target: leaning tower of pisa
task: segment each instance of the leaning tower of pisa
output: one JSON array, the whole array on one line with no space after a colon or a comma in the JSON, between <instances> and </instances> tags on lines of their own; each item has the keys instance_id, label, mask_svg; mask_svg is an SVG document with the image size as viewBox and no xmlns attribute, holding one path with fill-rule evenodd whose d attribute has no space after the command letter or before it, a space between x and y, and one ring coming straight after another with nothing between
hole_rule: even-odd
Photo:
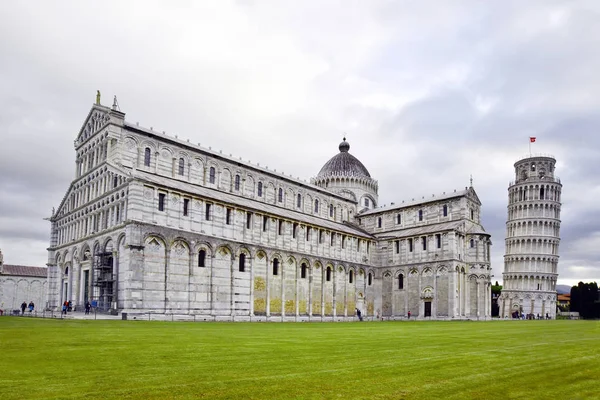
<instances>
[{"instance_id":1,"label":"leaning tower of pisa","mask_svg":"<svg viewBox=\"0 0 600 400\"><path fill-rule=\"evenodd\" d=\"M558 275L558 253L560 237L561 183L555 175L555 158L551 156L530 156L515 162L515 181L510 183L508 190L508 217L506 227L505 251L502 294L499 299L500 317L509 317L517 311L521 314L554 318L556 314L556 283Z\"/></svg>"}]
</instances>

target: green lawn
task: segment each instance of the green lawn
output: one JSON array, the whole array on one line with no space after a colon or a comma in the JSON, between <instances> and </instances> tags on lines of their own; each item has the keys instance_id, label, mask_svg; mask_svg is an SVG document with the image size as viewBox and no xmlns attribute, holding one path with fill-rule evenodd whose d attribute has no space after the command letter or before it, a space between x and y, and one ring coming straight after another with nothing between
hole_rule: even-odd
<instances>
[{"instance_id":1,"label":"green lawn","mask_svg":"<svg viewBox=\"0 0 600 400\"><path fill-rule=\"evenodd\" d=\"M0 317L0 396L1 400L54 398L135 399L229 398L234 399L319 399L326 398L349 399L587 399L600 398L600 323L583 321L406 322L320 323L189 323L177 322L56 320L14 317Z\"/></svg>"}]
</instances>

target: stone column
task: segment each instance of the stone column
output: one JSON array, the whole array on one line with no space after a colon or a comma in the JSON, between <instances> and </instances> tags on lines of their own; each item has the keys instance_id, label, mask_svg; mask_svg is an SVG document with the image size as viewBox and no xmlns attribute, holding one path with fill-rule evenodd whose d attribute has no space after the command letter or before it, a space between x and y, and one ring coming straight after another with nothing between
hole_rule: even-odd
<instances>
[{"instance_id":1,"label":"stone column","mask_svg":"<svg viewBox=\"0 0 600 400\"><path fill-rule=\"evenodd\" d=\"M169 305L169 301L168 284L170 267L171 249L169 244L165 242L165 262L164 285L164 306L163 311L165 314Z\"/></svg>"},{"instance_id":2,"label":"stone column","mask_svg":"<svg viewBox=\"0 0 600 400\"><path fill-rule=\"evenodd\" d=\"M433 287L434 298L432 300L432 308L431 312L433 318L437 318L437 314L438 296L437 288L438 272L437 270L434 271L433 282L434 282Z\"/></svg>"},{"instance_id":3,"label":"stone column","mask_svg":"<svg viewBox=\"0 0 600 400\"><path fill-rule=\"evenodd\" d=\"M297 263L296 264L295 285L295 292L294 296L295 304L295 313L296 321L299 315L299 306L298 302L299 296L298 297L299 285L299 273L301 273L301 264L299 267ZM277 201L277 194L275 191L275 201Z\"/></svg>"},{"instance_id":4,"label":"stone column","mask_svg":"<svg viewBox=\"0 0 600 400\"><path fill-rule=\"evenodd\" d=\"M230 295L230 314L232 318L233 322L235 319L235 303L234 298L235 294L234 285L234 272L236 265L237 262L239 262L239 257L232 253L231 257L231 263L229 268L230 270L230 285L229 289Z\"/></svg>"},{"instance_id":5,"label":"stone column","mask_svg":"<svg viewBox=\"0 0 600 400\"><path fill-rule=\"evenodd\" d=\"M336 294L337 288L337 266L334 265L332 269L332 285L333 289L332 304L333 306L332 313L334 319L337 315L337 310L336 312L337 302Z\"/></svg>"},{"instance_id":6,"label":"stone column","mask_svg":"<svg viewBox=\"0 0 600 400\"><path fill-rule=\"evenodd\" d=\"M544 298L542 301L542 312L541 317L545 319L546 311L546 301Z\"/></svg>"},{"instance_id":7,"label":"stone column","mask_svg":"<svg viewBox=\"0 0 600 400\"><path fill-rule=\"evenodd\" d=\"M252 317L254 316L254 269L253 260L248 254L247 261L247 265L250 270L250 277L249 298L249 316Z\"/></svg>"},{"instance_id":8,"label":"stone column","mask_svg":"<svg viewBox=\"0 0 600 400\"><path fill-rule=\"evenodd\" d=\"M71 280L70 286L72 286L72 289L70 289L70 300L72 300L74 307L81 305L80 294L81 265L78 259L73 258L72 272L73 276Z\"/></svg>"},{"instance_id":9,"label":"stone column","mask_svg":"<svg viewBox=\"0 0 600 400\"><path fill-rule=\"evenodd\" d=\"M453 318L456 314L455 293L456 290L454 286L454 280L453 278L455 271L451 265L448 271L448 317Z\"/></svg>"},{"instance_id":10,"label":"stone column","mask_svg":"<svg viewBox=\"0 0 600 400\"><path fill-rule=\"evenodd\" d=\"M282 322L285 316L285 300L286 302L285 295L285 262L282 260L280 264L281 274L281 284L280 288L281 296L280 294L281 302L281 314ZM263 194L266 196L266 193ZM268 231L267 234L268 236Z\"/></svg>"},{"instance_id":11,"label":"stone column","mask_svg":"<svg viewBox=\"0 0 600 400\"><path fill-rule=\"evenodd\" d=\"M308 313L309 317L312 317L313 309L313 280L314 266L309 267L309 278L308 291L309 289L308 298Z\"/></svg>"},{"instance_id":12,"label":"stone column","mask_svg":"<svg viewBox=\"0 0 600 400\"><path fill-rule=\"evenodd\" d=\"M322 266L321 269L321 310L320 314L321 316L321 320L323 320L325 310L324 305L325 307L325 276L326 266Z\"/></svg>"},{"instance_id":13,"label":"stone column","mask_svg":"<svg viewBox=\"0 0 600 400\"><path fill-rule=\"evenodd\" d=\"M269 262L267 257L266 266L266 302L265 309L266 317L270 317L270 276L272 272L272 268L273 268L271 264L273 261Z\"/></svg>"},{"instance_id":14,"label":"stone column","mask_svg":"<svg viewBox=\"0 0 600 400\"><path fill-rule=\"evenodd\" d=\"M348 316L347 302L347 298L348 280L348 274L344 273L344 317Z\"/></svg>"},{"instance_id":15,"label":"stone column","mask_svg":"<svg viewBox=\"0 0 600 400\"><path fill-rule=\"evenodd\" d=\"M407 316L408 314L408 305L409 293L410 289L409 284L410 280L408 279L409 273L407 273L404 277L404 290L403 288L404 294L404 315ZM402 271L402 274L404 274L404 271Z\"/></svg>"},{"instance_id":16,"label":"stone column","mask_svg":"<svg viewBox=\"0 0 600 400\"><path fill-rule=\"evenodd\" d=\"M464 316L466 317L470 316L471 313L470 304L471 295L470 290L470 277L467 276L466 272L464 275L465 282L464 291Z\"/></svg>"},{"instance_id":17,"label":"stone column","mask_svg":"<svg viewBox=\"0 0 600 400\"><path fill-rule=\"evenodd\" d=\"M66 300L68 301L72 301L73 299L73 284L75 272L75 260L72 260L72 262L69 268L69 273L67 279L68 284L67 289Z\"/></svg>"},{"instance_id":18,"label":"stone column","mask_svg":"<svg viewBox=\"0 0 600 400\"><path fill-rule=\"evenodd\" d=\"M114 290L112 302L113 301L112 309L118 309L118 301L119 279L119 253L117 250L113 250L112 254L113 258L113 275L114 281L113 286L114 284L113 290ZM115 243L115 246L118 246L118 243Z\"/></svg>"},{"instance_id":19,"label":"stone column","mask_svg":"<svg viewBox=\"0 0 600 400\"><path fill-rule=\"evenodd\" d=\"M480 317L481 301L481 295L480 297L481 291L481 284L480 279L477 279L476 282L476 288L477 298L476 305L477 309L476 314L478 318Z\"/></svg>"},{"instance_id":20,"label":"stone column","mask_svg":"<svg viewBox=\"0 0 600 400\"><path fill-rule=\"evenodd\" d=\"M214 287L213 277L214 277L213 269L214 261L216 254L213 252L211 252L209 269L209 289L210 305L210 309L211 315L215 316L214 307L215 300Z\"/></svg>"},{"instance_id":21,"label":"stone column","mask_svg":"<svg viewBox=\"0 0 600 400\"><path fill-rule=\"evenodd\" d=\"M191 297L193 292L192 283L193 268L195 264L195 257L196 255L193 249L194 249L195 245L195 241L191 241L189 251L188 279L187 302L187 314L193 314L191 307Z\"/></svg>"},{"instance_id":22,"label":"stone column","mask_svg":"<svg viewBox=\"0 0 600 400\"><path fill-rule=\"evenodd\" d=\"M419 313L418 318L420 319L424 318L424 301L421 296L422 294L422 267L418 272L418 288L419 308Z\"/></svg>"}]
</instances>

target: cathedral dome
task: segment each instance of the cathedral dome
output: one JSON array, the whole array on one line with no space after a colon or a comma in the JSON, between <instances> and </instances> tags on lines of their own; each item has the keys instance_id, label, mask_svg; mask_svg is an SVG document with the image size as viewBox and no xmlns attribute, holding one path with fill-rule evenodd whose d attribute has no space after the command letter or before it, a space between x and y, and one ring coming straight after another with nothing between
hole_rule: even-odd
<instances>
[{"instance_id":1,"label":"cathedral dome","mask_svg":"<svg viewBox=\"0 0 600 400\"><path fill-rule=\"evenodd\" d=\"M347 143L345 137L339 146L340 153L331 158L321 169L317 176L317 179L336 176L371 177L365 166L355 157L349 153L350 146L348 142Z\"/></svg>"}]
</instances>

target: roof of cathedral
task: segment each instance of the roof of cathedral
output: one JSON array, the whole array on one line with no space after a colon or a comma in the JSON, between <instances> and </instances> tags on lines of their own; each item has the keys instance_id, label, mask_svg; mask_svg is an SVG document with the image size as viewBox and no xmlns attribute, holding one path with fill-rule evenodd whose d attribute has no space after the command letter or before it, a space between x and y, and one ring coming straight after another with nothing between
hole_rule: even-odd
<instances>
[{"instance_id":1,"label":"roof of cathedral","mask_svg":"<svg viewBox=\"0 0 600 400\"><path fill-rule=\"evenodd\" d=\"M183 191L190 193L194 193L203 197L241 206L260 212L275 214L288 219L301 221L309 225L314 225L345 233L363 237L372 237L372 235L360 228L355 227L353 224L349 224L311 215L301 212L284 208L279 206L248 198L230 193L226 193L215 189L209 188L170 178L160 176L141 170L132 171L133 177L138 179Z\"/></svg>"},{"instance_id":2,"label":"roof of cathedral","mask_svg":"<svg viewBox=\"0 0 600 400\"><path fill-rule=\"evenodd\" d=\"M474 235L478 234L483 235L489 235L481 225L475 224L469 229L468 229L467 233L473 234Z\"/></svg>"},{"instance_id":3,"label":"roof of cathedral","mask_svg":"<svg viewBox=\"0 0 600 400\"><path fill-rule=\"evenodd\" d=\"M11 265L3 264L1 270L1 274L4 275L25 276L36 277L42 277L47 278L47 267L39 267L16 265Z\"/></svg>"},{"instance_id":4,"label":"roof of cathedral","mask_svg":"<svg viewBox=\"0 0 600 400\"><path fill-rule=\"evenodd\" d=\"M280 172L275 169L270 169L266 166L262 166L259 164L253 164L249 161L244 161L241 157L237 158L231 154L227 155L223 153L219 150L218 152L209 147L207 148L201 146L200 143L196 144L190 142L189 140L185 141L175 136L171 136L165 133L159 134L158 132L128 121L124 121L124 127L127 129L147 134L151 136L158 137L163 141L167 141L188 147L202 152L216 158L235 163L236 164L271 176L277 179L282 179L297 185L303 186L323 193L327 193L327 195L348 201L345 197L300 178Z\"/></svg>"},{"instance_id":5,"label":"roof of cathedral","mask_svg":"<svg viewBox=\"0 0 600 400\"><path fill-rule=\"evenodd\" d=\"M472 187L461 190L456 190L453 192L447 193L445 192L440 195L434 195L429 198L422 197L421 199L413 199L409 201L387 205L361 212L359 216L372 215L398 209L401 209L417 205L425 204L447 199L461 197L470 195L475 197L472 198L480 203L474 190Z\"/></svg>"},{"instance_id":6,"label":"roof of cathedral","mask_svg":"<svg viewBox=\"0 0 600 400\"><path fill-rule=\"evenodd\" d=\"M441 223L431 224L422 226L399 229L392 231L387 231L382 234L376 235L379 238L390 236L392 236L395 238L407 237L411 237L434 233L437 233L443 231L457 230L464 224L464 220L458 220Z\"/></svg>"},{"instance_id":7,"label":"roof of cathedral","mask_svg":"<svg viewBox=\"0 0 600 400\"><path fill-rule=\"evenodd\" d=\"M317 176L317 178L324 178L334 176L372 177L364 165L355 157L349 153L350 146L345 137L344 137L343 142L340 143L339 148L340 152L324 164Z\"/></svg>"}]
</instances>

